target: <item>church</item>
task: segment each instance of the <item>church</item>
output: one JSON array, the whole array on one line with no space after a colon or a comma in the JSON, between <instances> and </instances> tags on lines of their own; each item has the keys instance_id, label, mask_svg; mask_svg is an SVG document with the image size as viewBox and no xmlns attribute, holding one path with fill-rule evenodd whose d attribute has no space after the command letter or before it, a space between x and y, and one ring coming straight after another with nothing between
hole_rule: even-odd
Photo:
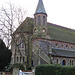
<instances>
[{"instance_id":1,"label":"church","mask_svg":"<svg viewBox=\"0 0 75 75\"><path fill-rule=\"evenodd\" d=\"M39 64L53 64L70 65L75 65L75 30L73 30L69 28L64 27L51 23L47 22L47 15L48 15L45 10L44 5L42 0L39 0L36 10L34 14L34 18L27 17L22 23L16 30L13 34L12 37L12 45L11 49L12 53L12 59L11 63L13 64L17 63L21 63L25 65L26 68L34 67L38 65Z\"/></svg>"}]
</instances>

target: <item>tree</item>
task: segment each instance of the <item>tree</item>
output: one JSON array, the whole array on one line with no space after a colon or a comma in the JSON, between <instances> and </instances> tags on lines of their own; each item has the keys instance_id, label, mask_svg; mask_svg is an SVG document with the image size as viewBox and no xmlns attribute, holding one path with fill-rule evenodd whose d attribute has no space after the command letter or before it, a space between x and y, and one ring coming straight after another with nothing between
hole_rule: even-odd
<instances>
[{"instance_id":1,"label":"tree","mask_svg":"<svg viewBox=\"0 0 75 75\"><path fill-rule=\"evenodd\" d=\"M0 38L0 71L4 69L5 66L8 66L11 60L12 53L11 52L5 45L5 44Z\"/></svg>"},{"instance_id":2,"label":"tree","mask_svg":"<svg viewBox=\"0 0 75 75\"><path fill-rule=\"evenodd\" d=\"M0 17L0 33L2 34L1 37L4 38L2 39L6 41L6 44L9 48L11 44L11 37L13 33L16 29L23 21L25 18L26 11L25 11L20 7L15 7L15 5L10 3L10 1L7 5L7 8L3 6L2 7L0 10L0 14L1 12Z\"/></svg>"}]
</instances>

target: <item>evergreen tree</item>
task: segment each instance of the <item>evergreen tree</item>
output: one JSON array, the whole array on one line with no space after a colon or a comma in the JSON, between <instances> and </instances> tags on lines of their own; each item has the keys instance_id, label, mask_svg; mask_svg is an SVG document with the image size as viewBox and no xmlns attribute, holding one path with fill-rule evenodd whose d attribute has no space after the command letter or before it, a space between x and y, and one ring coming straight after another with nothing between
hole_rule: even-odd
<instances>
[{"instance_id":1,"label":"evergreen tree","mask_svg":"<svg viewBox=\"0 0 75 75\"><path fill-rule=\"evenodd\" d=\"M0 39L0 71L2 71L3 70L5 66L9 65L9 64L11 60L11 56L12 54L10 50L8 49L3 41L3 40Z\"/></svg>"}]
</instances>

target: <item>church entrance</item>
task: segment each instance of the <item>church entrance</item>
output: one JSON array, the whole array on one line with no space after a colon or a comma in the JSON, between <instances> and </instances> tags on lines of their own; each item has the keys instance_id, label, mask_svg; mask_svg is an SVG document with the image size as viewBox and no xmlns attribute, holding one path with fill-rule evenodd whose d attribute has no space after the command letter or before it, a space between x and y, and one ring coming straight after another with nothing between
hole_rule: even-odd
<instances>
[{"instance_id":1,"label":"church entrance","mask_svg":"<svg viewBox=\"0 0 75 75\"><path fill-rule=\"evenodd\" d=\"M66 61L64 59L62 62L62 65L66 65Z\"/></svg>"}]
</instances>

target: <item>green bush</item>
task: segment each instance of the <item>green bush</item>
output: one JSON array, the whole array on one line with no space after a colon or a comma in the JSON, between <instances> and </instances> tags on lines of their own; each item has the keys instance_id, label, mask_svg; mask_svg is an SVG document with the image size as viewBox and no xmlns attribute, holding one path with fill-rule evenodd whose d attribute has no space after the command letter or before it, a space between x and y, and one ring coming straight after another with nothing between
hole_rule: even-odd
<instances>
[{"instance_id":1,"label":"green bush","mask_svg":"<svg viewBox=\"0 0 75 75\"><path fill-rule=\"evenodd\" d=\"M25 70L25 69L24 65L20 63L15 63L17 64L13 64L13 67L19 68L19 70Z\"/></svg>"},{"instance_id":2,"label":"green bush","mask_svg":"<svg viewBox=\"0 0 75 75\"><path fill-rule=\"evenodd\" d=\"M56 64L52 64L54 65L51 64L49 65L40 65L36 67L35 71L35 75L75 75L75 66L63 66Z\"/></svg>"}]
</instances>

